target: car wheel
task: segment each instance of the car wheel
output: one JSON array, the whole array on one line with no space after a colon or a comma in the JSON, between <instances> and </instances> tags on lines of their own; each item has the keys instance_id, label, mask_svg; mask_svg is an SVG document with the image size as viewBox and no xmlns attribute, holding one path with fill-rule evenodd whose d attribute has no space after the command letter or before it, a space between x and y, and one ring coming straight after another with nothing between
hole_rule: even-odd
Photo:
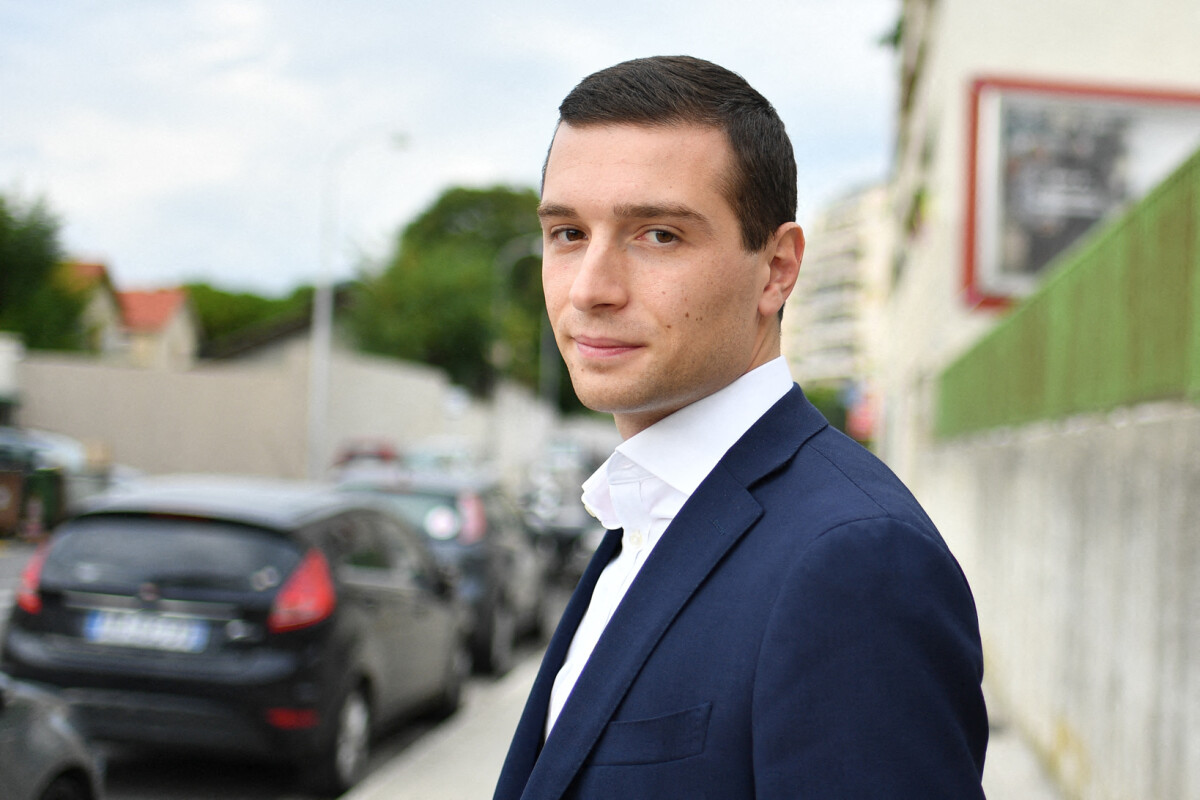
<instances>
[{"instance_id":1,"label":"car wheel","mask_svg":"<svg viewBox=\"0 0 1200 800\"><path fill-rule=\"evenodd\" d=\"M346 693L337 709L331 737L324 744L313 762L307 765L308 771L306 783L316 792L325 796L339 796L358 782L365 773L369 756L371 727L371 715L366 696L361 688L357 687Z\"/></svg>"},{"instance_id":2,"label":"car wheel","mask_svg":"<svg viewBox=\"0 0 1200 800\"><path fill-rule=\"evenodd\" d=\"M506 674L512 667L516 634L516 619L513 612L506 603L498 602L492 607L486 653L484 653L484 670L496 676Z\"/></svg>"},{"instance_id":3,"label":"car wheel","mask_svg":"<svg viewBox=\"0 0 1200 800\"><path fill-rule=\"evenodd\" d=\"M459 638L450 652L449 662L446 668L446 683L433 710L433 714L436 719L444 719L457 711L461 704L463 689L472 668L472 658L467 644Z\"/></svg>"},{"instance_id":4,"label":"car wheel","mask_svg":"<svg viewBox=\"0 0 1200 800\"><path fill-rule=\"evenodd\" d=\"M50 783L44 791L39 795L37 800L89 800L89 792L79 781L69 776L60 776Z\"/></svg>"}]
</instances>

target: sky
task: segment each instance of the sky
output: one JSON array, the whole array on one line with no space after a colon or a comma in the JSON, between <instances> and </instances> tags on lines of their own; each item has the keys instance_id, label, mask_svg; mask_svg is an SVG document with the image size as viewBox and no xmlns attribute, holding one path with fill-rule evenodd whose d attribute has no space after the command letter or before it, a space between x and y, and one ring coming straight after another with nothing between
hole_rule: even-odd
<instances>
[{"instance_id":1,"label":"sky","mask_svg":"<svg viewBox=\"0 0 1200 800\"><path fill-rule=\"evenodd\" d=\"M104 261L118 290L154 288L193 282L275 296L326 275L338 280L377 267L388 257L398 232L450 186L536 186L562 98L585 75L628 58L684 53L714 61L741 74L776 106L792 138L798 161L801 224L839 194L887 175L892 143L896 89L894 54L878 42L896 25L899 0L607 0L603 3L352 0L119 0L0 0L0 195L44 203L60 222L61 240L70 257Z\"/></svg>"}]
</instances>

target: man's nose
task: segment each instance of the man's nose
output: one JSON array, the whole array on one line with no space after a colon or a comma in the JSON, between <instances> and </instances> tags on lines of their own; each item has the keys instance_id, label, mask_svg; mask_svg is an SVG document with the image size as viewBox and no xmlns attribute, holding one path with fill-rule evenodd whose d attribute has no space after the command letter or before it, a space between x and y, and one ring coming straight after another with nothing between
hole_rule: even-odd
<instances>
[{"instance_id":1,"label":"man's nose","mask_svg":"<svg viewBox=\"0 0 1200 800\"><path fill-rule=\"evenodd\" d=\"M576 309L585 311L604 306L620 307L626 302L627 296L624 259L619 248L598 238L593 238L581 260L572 282L569 300Z\"/></svg>"}]
</instances>

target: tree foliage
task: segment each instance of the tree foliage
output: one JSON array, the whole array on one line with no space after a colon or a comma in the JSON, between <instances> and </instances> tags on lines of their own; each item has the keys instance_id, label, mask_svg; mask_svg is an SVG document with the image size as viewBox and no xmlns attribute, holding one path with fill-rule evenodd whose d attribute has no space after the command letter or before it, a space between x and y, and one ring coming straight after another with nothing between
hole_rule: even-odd
<instances>
[{"instance_id":1,"label":"tree foliage","mask_svg":"<svg viewBox=\"0 0 1200 800\"><path fill-rule=\"evenodd\" d=\"M63 256L59 238L59 223L41 202L26 203L0 196L0 329L19 334L27 347L34 349L74 350L83 348L85 340L81 317L85 304L84 296L70 287L61 271Z\"/></svg>"},{"instance_id":2,"label":"tree foliage","mask_svg":"<svg viewBox=\"0 0 1200 800\"><path fill-rule=\"evenodd\" d=\"M532 251L540 233L536 215L538 196L533 190L498 186L484 189L458 187L447 190L429 208L403 230L381 272L361 275L348 317L348 328L361 349L373 353L424 362L444 369L453 380L479 395L489 392L498 373L535 387L538 379L541 321L544 311L540 277L540 260Z\"/></svg>"},{"instance_id":3,"label":"tree foliage","mask_svg":"<svg viewBox=\"0 0 1200 800\"><path fill-rule=\"evenodd\" d=\"M287 297L271 298L243 292L232 292L217 288L205 283L189 283L186 288L199 321L203 341L208 345L216 345L234 338L270 327L282 321L305 317L310 313L313 291L311 286L303 286L293 290Z\"/></svg>"}]
</instances>

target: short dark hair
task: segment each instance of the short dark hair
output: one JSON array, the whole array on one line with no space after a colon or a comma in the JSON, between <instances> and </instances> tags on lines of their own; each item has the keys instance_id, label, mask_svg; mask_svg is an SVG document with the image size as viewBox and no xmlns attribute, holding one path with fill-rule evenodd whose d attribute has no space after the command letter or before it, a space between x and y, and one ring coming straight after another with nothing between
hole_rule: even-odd
<instances>
[{"instance_id":1,"label":"short dark hair","mask_svg":"<svg viewBox=\"0 0 1200 800\"><path fill-rule=\"evenodd\" d=\"M797 203L797 173L793 149L782 121L771 104L736 73L704 60L687 56L661 56L627 61L597 72L583 79L565 98L559 108L561 122L573 126L616 124L659 126L689 124L713 127L725 133L734 157L734 169L722 191L739 220L744 246L749 253L762 250L780 225L795 220Z\"/></svg>"}]
</instances>

